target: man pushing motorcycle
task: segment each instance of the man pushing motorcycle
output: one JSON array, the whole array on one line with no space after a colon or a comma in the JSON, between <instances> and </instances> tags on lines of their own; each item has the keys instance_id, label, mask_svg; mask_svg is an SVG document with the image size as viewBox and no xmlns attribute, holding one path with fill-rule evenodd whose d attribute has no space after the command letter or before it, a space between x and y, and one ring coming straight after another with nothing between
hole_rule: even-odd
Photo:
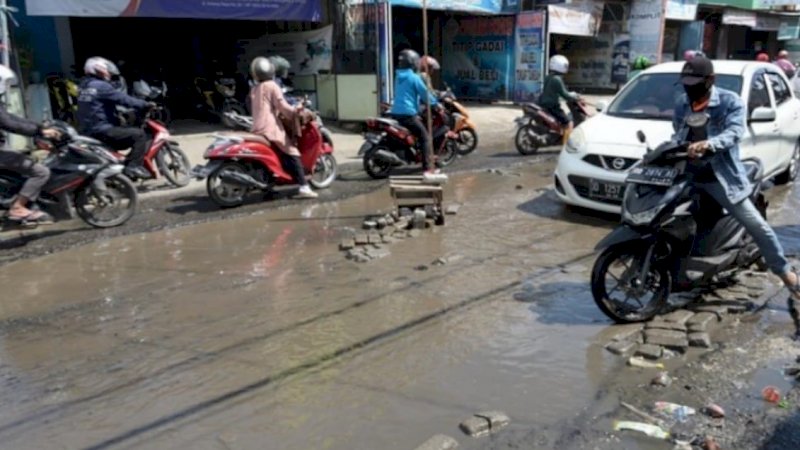
<instances>
[{"instance_id":1,"label":"man pushing motorcycle","mask_svg":"<svg viewBox=\"0 0 800 450\"><path fill-rule=\"evenodd\" d=\"M107 144L116 150L131 149L127 157L125 174L134 179L146 179L151 177L150 173L142 166L148 146L148 138L146 133L139 127L120 126L115 107L121 105L137 109L154 108L156 104L138 99L120 91L111 84L112 74L116 71L116 66L107 59L100 57L92 57L87 60L84 66L85 78L81 80L77 115L81 133L87 135Z\"/></svg>"},{"instance_id":2,"label":"man pushing motorcycle","mask_svg":"<svg viewBox=\"0 0 800 450\"><path fill-rule=\"evenodd\" d=\"M730 213L748 232L758 246L770 270L781 278L790 293L788 300L790 313L796 328L796 337L800 338L800 279L788 262L775 232L761 215L748 196L752 188L740 159L738 144L744 134L746 121L744 104L736 93L714 86L715 76L712 62L704 56L696 56L684 64L680 79L686 93L678 99L673 116L674 142L690 142L687 152L691 161L687 168L695 173L696 189L707 194ZM696 135L685 122L686 117L692 112L708 114L710 121L705 135ZM708 154L705 160L709 164L698 164L699 159Z\"/></svg>"}]
</instances>

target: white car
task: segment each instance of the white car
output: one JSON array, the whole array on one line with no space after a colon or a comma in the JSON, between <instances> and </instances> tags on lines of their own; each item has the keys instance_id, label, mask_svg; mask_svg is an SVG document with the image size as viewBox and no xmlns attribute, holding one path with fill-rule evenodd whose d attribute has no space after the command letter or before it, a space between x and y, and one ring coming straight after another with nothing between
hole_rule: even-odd
<instances>
[{"instance_id":1,"label":"white car","mask_svg":"<svg viewBox=\"0 0 800 450\"><path fill-rule=\"evenodd\" d=\"M684 92L678 78L684 63L672 62L657 65L645 70L625 85L606 108L598 104L603 111L575 128L560 156L555 174L555 186L558 197L567 204L612 213L620 213L625 179L629 170L646 152L646 146L637 140L637 130L643 131L651 148L669 140L673 133L672 122L673 109L679 95ZM748 120L745 135L740 143L741 159L758 158L763 165L766 179L775 177L777 183L788 183L797 177L800 154L800 99L796 98L784 73L774 64L749 61L713 61L716 77L715 85L740 94L747 108Z\"/></svg>"}]
</instances>

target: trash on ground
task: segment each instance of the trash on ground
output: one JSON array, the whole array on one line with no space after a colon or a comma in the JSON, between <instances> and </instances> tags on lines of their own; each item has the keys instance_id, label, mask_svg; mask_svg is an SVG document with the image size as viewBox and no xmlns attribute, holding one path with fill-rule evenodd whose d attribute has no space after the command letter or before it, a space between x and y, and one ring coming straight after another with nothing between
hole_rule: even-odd
<instances>
[{"instance_id":1,"label":"trash on ground","mask_svg":"<svg viewBox=\"0 0 800 450\"><path fill-rule=\"evenodd\" d=\"M642 368L656 368L663 369L666 367L661 363L655 363L647 361L640 357L632 357L627 361L630 366Z\"/></svg>"},{"instance_id":2,"label":"trash on ground","mask_svg":"<svg viewBox=\"0 0 800 450\"><path fill-rule=\"evenodd\" d=\"M670 435L668 431L664 431L660 426L640 422L626 421L618 421L614 423L614 431L627 430L637 431L651 437L659 439L668 439Z\"/></svg>"},{"instance_id":3,"label":"trash on ground","mask_svg":"<svg viewBox=\"0 0 800 450\"><path fill-rule=\"evenodd\" d=\"M725 412L723 408L718 405L712 403L708 405L704 408L704 412L709 416L713 418L725 418Z\"/></svg>"},{"instance_id":4,"label":"trash on ground","mask_svg":"<svg viewBox=\"0 0 800 450\"><path fill-rule=\"evenodd\" d=\"M672 379L667 372L660 372L651 382L652 385L668 387L672 384Z\"/></svg>"},{"instance_id":5,"label":"trash on ground","mask_svg":"<svg viewBox=\"0 0 800 450\"><path fill-rule=\"evenodd\" d=\"M777 387L773 386L766 386L762 391L762 396L764 400L770 403L776 404L780 401L781 397L780 392Z\"/></svg>"},{"instance_id":6,"label":"trash on ground","mask_svg":"<svg viewBox=\"0 0 800 450\"><path fill-rule=\"evenodd\" d=\"M684 422L688 420L688 416L695 415L696 411L695 409L687 406L669 402L659 401L655 402L654 411L661 414L666 417L671 417L680 422Z\"/></svg>"}]
</instances>

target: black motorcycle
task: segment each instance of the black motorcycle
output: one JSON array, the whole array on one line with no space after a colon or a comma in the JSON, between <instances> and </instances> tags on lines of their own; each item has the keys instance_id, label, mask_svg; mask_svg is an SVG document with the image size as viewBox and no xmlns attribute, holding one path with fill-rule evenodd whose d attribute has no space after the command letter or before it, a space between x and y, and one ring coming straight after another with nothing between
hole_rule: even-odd
<instances>
[{"instance_id":1,"label":"black motorcycle","mask_svg":"<svg viewBox=\"0 0 800 450\"><path fill-rule=\"evenodd\" d=\"M688 292L698 288L709 288L732 281L736 273L755 264L764 264L760 251L742 225L710 197L694 188L693 175L687 169L687 143L667 142L648 152L640 163L631 170L626 180L622 211L622 224L597 244L596 249L602 252L594 264L591 280L593 298L604 314L619 323L647 321L667 307L669 295L674 292ZM743 161L753 188L750 198L765 219L767 203L761 191L763 167L757 159ZM686 121L694 129L705 127L708 119L705 114L693 113ZM647 142L643 132L636 133L642 143Z\"/></svg>"},{"instance_id":2,"label":"black motorcycle","mask_svg":"<svg viewBox=\"0 0 800 450\"><path fill-rule=\"evenodd\" d=\"M519 153L523 155L534 155L542 146L552 146L561 144L565 130L559 121L547 111L535 103L528 103L523 105L523 115L515 119L517 130L515 136L515 145ZM567 101L567 106L570 112L569 118L575 128L589 117L588 103L581 99Z\"/></svg>"},{"instance_id":3,"label":"black motorcycle","mask_svg":"<svg viewBox=\"0 0 800 450\"><path fill-rule=\"evenodd\" d=\"M167 86L165 82L161 82L159 87L142 79L134 82L132 91L134 97L150 102L155 103L158 107L153 109L150 114L150 118L165 124L169 125L172 117L171 112L166 103ZM121 126L136 126L138 118L138 114L136 108L130 108L120 105L116 107Z\"/></svg>"},{"instance_id":4,"label":"black motorcycle","mask_svg":"<svg viewBox=\"0 0 800 450\"><path fill-rule=\"evenodd\" d=\"M124 167L114 154L110 152L98 141L78 135L75 129L63 122L57 122L51 125L61 130L63 137L59 142L53 142L43 139L36 139L36 147L51 152L43 162L51 171L51 175L34 207L48 211L55 217L73 217L73 211L86 223L96 228L107 228L121 225L131 218L137 209L138 196L134 183L123 174ZM9 209L26 179L15 172L0 170L0 209Z\"/></svg>"}]
</instances>

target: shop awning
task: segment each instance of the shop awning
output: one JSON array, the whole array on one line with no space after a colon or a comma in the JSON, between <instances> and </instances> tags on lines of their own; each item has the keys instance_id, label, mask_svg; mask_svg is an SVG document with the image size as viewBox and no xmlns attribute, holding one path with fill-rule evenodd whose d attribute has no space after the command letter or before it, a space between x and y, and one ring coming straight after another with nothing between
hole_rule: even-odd
<instances>
[{"instance_id":1,"label":"shop awning","mask_svg":"<svg viewBox=\"0 0 800 450\"><path fill-rule=\"evenodd\" d=\"M94 17L142 17L215 19L268 20L306 21L321 22L321 0L293 0L289 2L282 0L262 0L240 1L217 0L72 0L26 0L27 14L33 16L71 16Z\"/></svg>"},{"instance_id":2,"label":"shop awning","mask_svg":"<svg viewBox=\"0 0 800 450\"><path fill-rule=\"evenodd\" d=\"M465 12L488 14L499 14L504 12L504 9L510 12L516 12L518 4L516 0L427 0L427 9L434 10ZM422 8L422 0L390 0L391 6L398 6L416 8Z\"/></svg>"}]
</instances>

